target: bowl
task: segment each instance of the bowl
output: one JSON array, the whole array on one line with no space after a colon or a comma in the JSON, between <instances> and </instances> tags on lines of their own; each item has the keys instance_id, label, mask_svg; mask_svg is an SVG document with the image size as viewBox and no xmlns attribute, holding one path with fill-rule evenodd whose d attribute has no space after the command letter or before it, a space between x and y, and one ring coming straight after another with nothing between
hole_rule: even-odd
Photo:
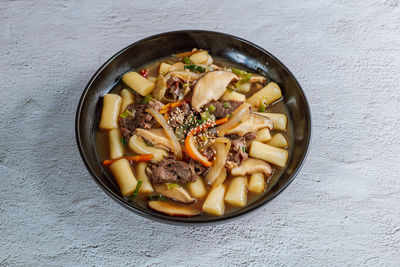
<instances>
[{"instance_id":1,"label":"bowl","mask_svg":"<svg viewBox=\"0 0 400 267\"><path fill-rule=\"evenodd\" d=\"M310 110L304 93L300 85L288 68L275 57L262 48L243 39L223 33L198 30L185 30L163 33L152 36L134 43L121 50L104 63L91 78L83 92L77 108L76 119L76 140L83 161L92 177L97 183L110 197L129 210L147 218L171 224L188 225L200 225L225 222L244 215L264 205L280 194L293 180L299 172L307 154L311 137L311 121ZM182 218L166 216L127 201L121 196L119 190L110 174L103 168L97 156L95 142L95 133L99 120L102 96L109 92L124 73L151 61L165 57L175 53L191 50L193 47L209 50L212 55L244 65L253 70L266 76L281 87L284 100L289 110L289 116L293 120L294 139L286 169L282 174L277 184L266 194L253 203L240 210L220 217L202 218Z\"/></svg>"}]
</instances>

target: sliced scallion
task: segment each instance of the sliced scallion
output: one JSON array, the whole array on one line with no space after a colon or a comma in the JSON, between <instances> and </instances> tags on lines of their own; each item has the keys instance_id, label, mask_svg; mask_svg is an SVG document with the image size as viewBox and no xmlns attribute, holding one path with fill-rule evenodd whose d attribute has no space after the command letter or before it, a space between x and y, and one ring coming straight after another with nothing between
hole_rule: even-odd
<instances>
[{"instance_id":1,"label":"sliced scallion","mask_svg":"<svg viewBox=\"0 0 400 267\"><path fill-rule=\"evenodd\" d=\"M144 181L138 180L137 183L136 187L133 193L132 198L136 198L139 192L141 186L143 182Z\"/></svg>"}]
</instances>

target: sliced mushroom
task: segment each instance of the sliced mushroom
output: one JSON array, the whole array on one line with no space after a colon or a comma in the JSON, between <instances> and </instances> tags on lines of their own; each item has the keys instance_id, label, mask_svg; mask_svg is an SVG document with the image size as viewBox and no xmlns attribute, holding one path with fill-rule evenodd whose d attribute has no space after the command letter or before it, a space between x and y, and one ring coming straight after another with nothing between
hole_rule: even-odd
<instances>
[{"instance_id":1,"label":"sliced mushroom","mask_svg":"<svg viewBox=\"0 0 400 267\"><path fill-rule=\"evenodd\" d=\"M172 146L171 142L165 134L165 132L162 128L156 129L158 128L152 129L147 130L139 128L137 129L136 130L136 134L146 140L152 144L156 147L159 147L168 151L172 151Z\"/></svg>"},{"instance_id":2,"label":"sliced mushroom","mask_svg":"<svg viewBox=\"0 0 400 267\"><path fill-rule=\"evenodd\" d=\"M150 208L161 213L171 216L180 217L190 217L195 216L201 214L201 212L199 209L175 203L160 201L149 201L148 204L149 208Z\"/></svg>"},{"instance_id":3,"label":"sliced mushroom","mask_svg":"<svg viewBox=\"0 0 400 267\"><path fill-rule=\"evenodd\" d=\"M231 174L235 176L242 176L249 175L255 173L266 173L264 174L269 175L272 173L272 169L270 165L266 162L262 160L258 159L248 158L239 166L234 168L231 170Z\"/></svg>"},{"instance_id":4,"label":"sliced mushroom","mask_svg":"<svg viewBox=\"0 0 400 267\"><path fill-rule=\"evenodd\" d=\"M239 136L243 136L247 133L251 132L255 132L259 130L265 128L269 128L270 130L274 127L273 126L272 122L268 117L260 115L256 113L251 113L248 117L236 126L228 130L227 130L225 134L228 135L235 134Z\"/></svg>"},{"instance_id":5,"label":"sliced mushroom","mask_svg":"<svg viewBox=\"0 0 400 267\"><path fill-rule=\"evenodd\" d=\"M136 153L141 155L144 154L152 154L153 156L152 161L161 161L164 157L168 155L168 154L169 153L162 149L156 148L152 146L148 146L142 139L142 138L135 134L130 138L128 145L131 150Z\"/></svg>"},{"instance_id":6,"label":"sliced mushroom","mask_svg":"<svg viewBox=\"0 0 400 267\"><path fill-rule=\"evenodd\" d=\"M172 76L174 76L187 82L187 81L192 82L201 78L204 74L192 72L187 70L179 70L181 71L176 71L168 72L166 76L166 80L167 80Z\"/></svg>"},{"instance_id":7,"label":"sliced mushroom","mask_svg":"<svg viewBox=\"0 0 400 267\"><path fill-rule=\"evenodd\" d=\"M260 83L264 84L266 82L266 78L263 76L259 74L252 74L250 80L247 82L252 83Z\"/></svg>"},{"instance_id":8,"label":"sliced mushroom","mask_svg":"<svg viewBox=\"0 0 400 267\"><path fill-rule=\"evenodd\" d=\"M159 75L159 76L155 82L155 86L152 93L153 97L158 100L162 100L165 94L167 88L166 81L166 80L163 75Z\"/></svg>"},{"instance_id":9,"label":"sliced mushroom","mask_svg":"<svg viewBox=\"0 0 400 267\"><path fill-rule=\"evenodd\" d=\"M188 192L182 187L177 187L170 189L168 189L167 183L160 183L162 184L153 183L153 186L156 192L163 195L164 196L183 203L188 204L193 203L196 199L190 196Z\"/></svg>"},{"instance_id":10,"label":"sliced mushroom","mask_svg":"<svg viewBox=\"0 0 400 267\"><path fill-rule=\"evenodd\" d=\"M193 94L191 102L191 106L195 111L200 112L200 108L209 102L214 100L218 100L225 92L228 85L233 79L239 79L236 75L231 72L225 71L212 71L207 73L201 78L198 81L194 87Z\"/></svg>"}]
</instances>

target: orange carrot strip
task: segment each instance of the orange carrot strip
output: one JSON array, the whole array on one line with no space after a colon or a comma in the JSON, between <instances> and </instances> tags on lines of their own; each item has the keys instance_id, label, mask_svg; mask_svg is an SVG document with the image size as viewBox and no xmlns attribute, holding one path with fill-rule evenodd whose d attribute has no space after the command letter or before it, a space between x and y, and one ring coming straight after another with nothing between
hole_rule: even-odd
<instances>
[{"instance_id":1,"label":"orange carrot strip","mask_svg":"<svg viewBox=\"0 0 400 267\"><path fill-rule=\"evenodd\" d=\"M208 167L212 166L212 162L208 161L197 149L194 145L194 141L193 136L200 131L218 125L222 124L228 121L228 118L225 117L214 122L207 122L200 125L194 128L190 131L186 137L185 142L185 149L189 157L200 162L201 163L206 167Z\"/></svg>"},{"instance_id":2,"label":"orange carrot strip","mask_svg":"<svg viewBox=\"0 0 400 267\"><path fill-rule=\"evenodd\" d=\"M132 156L121 157L126 159L128 160L131 160L135 162L141 162L150 161L152 159L153 155L151 154L146 154L142 155L138 155ZM104 160L103 162L103 166L107 166L111 164L115 161L120 159L122 158L117 158L119 159L108 160Z\"/></svg>"},{"instance_id":3,"label":"orange carrot strip","mask_svg":"<svg viewBox=\"0 0 400 267\"><path fill-rule=\"evenodd\" d=\"M162 114L164 114L170 111L172 108L181 106L184 102L188 102L188 100L184 100L176 102L173 103L169 103L163 106L159 112Z\"/></svg>"}]
</instances>

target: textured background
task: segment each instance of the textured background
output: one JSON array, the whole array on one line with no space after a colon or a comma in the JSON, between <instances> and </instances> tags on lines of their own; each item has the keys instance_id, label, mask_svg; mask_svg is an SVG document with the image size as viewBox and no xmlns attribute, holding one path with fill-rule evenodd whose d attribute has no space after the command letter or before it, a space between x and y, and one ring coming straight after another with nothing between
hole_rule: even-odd
<instances>
[{"instance_id":1,"label":"textured background","mask_svg":"<svg viewBox=\"0 0 400 267\"><path fill-rule=\"evenodd\" d=\"M400 102L400 4L398 0L342 1L213 1L188 3L181 1L84 1L4 1L0 2L0 183L0 265L100 265L186 265L190 266L211 265L284 265L289 266L320 265L341 266L346 265L395 266L400 264L400 141L399 124ZM224 225L196 228L176 227L153 222L130 213L108 197L92 180L81 161L75 142L74 119L77 102L86 83L101 64L117 51L133 42L153 34L178 29L205 29L225 32L245 38L263 47L279 58L291 69L302 85L308 97L313 115L313 146L302 171L286 191L268 205L246 217Z\"/></svg>"}]
</instances>

